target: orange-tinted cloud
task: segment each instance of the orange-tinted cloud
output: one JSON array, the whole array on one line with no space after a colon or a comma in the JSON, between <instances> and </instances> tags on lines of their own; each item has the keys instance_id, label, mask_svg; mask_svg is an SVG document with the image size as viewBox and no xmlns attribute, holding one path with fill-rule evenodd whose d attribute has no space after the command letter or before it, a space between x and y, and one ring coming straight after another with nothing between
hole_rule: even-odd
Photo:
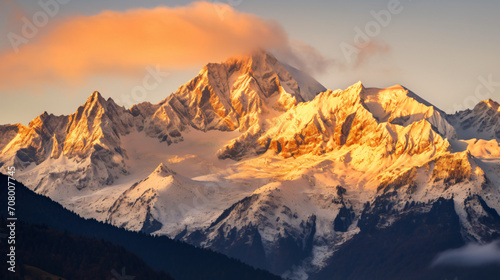
<instances>
[{"instance_id":1,"label":"orange-tinted cloud","mask_svg":"<svg viewBox=\"0 0 500 280\"><path fill-rule=\"evenodd\" d=\"M291 40L289 44L283 48L278 51L280 52L278 55L281 60L298 68L307 73L311 74L315 74L322 73L326 72L328 68L337 64L335 60L328 58L324 57L318 50L311 46L299 40Z\"/></svg>"},{"instance_id":2,"label":"orange-tinted cloud","mask_svg":"<svg viewBox=\"0 0 500 280\"><path fill-rule=\"evenodd\" d=\"M1 0L0 3L0 8L7 10L7 11L11 11L10 13L6 13L7 20L10 26L11 25L17 25L20 21L22 17L26 16L26 14L22 6L20 5L16 2L12 0Z\"/></svg>"},{"instance_id":3,"label":"orange-tinted cloud","mask_svg":"<svg viewBox=\"0 0 500 280\"><path fill-rule=\"evenodd\" d=\"M95 16L77 16L66 19L56 26L34 38L27 44L20 47L17 53L12 50L7 50L0 55L0 87L14 88L24 84L44 82L72 82L94 75L99 75L104 73L121 75L126 74L142 73L146 66L158 65L164 69L180 68L197 66L206 62L223 60L231 55L249 51L256 48L275 49L287 49L289 42L285 31L280 25L273 21L263 19L254 15L241 13L224 4L213 4L206 2L198 2L185 7L158 7L154 9L136 9L123 12L105 11Z\"/></svg>"}]
</instances>

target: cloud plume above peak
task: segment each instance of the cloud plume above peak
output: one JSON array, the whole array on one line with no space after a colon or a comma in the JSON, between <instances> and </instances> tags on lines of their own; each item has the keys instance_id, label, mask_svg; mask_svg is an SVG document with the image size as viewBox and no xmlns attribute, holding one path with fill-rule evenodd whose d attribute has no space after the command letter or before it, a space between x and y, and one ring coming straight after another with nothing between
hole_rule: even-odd
<instances>
[{"instance_id":1,"label":"cloud plume above peak","mask_svg":"<svg viewBox=\"0 0 500 280\"><path fill-rule=\"evenodd\" d=\"M205 2L197 2L185 7L159 7L152 9L135 9L122 12L108 11L92 16L75 16L61 21L46 32L37 36L27 44L20 46L17 53L11 49L0 52L0 87L14 87L25 84L29 81L33 83L56 81L74 82L93 75L109 74L118 75L142 73L147 66L159 66L165 69L197 67L201 64L220 61L236 54L246 53L255 49L284 50L292 50L285 30L275 21L263 19L255 15L238 12L228 5Z\"/></svg>"}]
</instances>

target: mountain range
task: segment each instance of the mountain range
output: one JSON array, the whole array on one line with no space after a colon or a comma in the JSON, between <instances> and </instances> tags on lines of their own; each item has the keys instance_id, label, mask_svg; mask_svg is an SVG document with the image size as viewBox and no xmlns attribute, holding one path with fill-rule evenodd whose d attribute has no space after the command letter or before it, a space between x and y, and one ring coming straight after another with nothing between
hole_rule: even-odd
<instances>
[{"instance_id":1,"label":"mountain range","mask_svg":"<svg viewBox=\"0 0 500 280\"><path fill-rule=\"evenodd\" d=\"M385 89L367 88L360 81L344 90L329 90L306 74L278 60L268 52L260 51L248 56L233 57L224 62L207 64L197 76L157 104L144 102L127 109L95 92L70 116L56 116L45 112L26 125L17 124L0 126L0 168L16 166L16 178L34 192L47 196L80 215L129 230L168 237L222 253L251 265L291 279L367 279L400 279L410 271L422 277L440 252L462 246L470 242L485 244L500 239L500 107L494 100L484 100L472 109L449 115L400 84ZM406 269L390 270L396 264L405 265ZM382 256L392 262L373 261ZM439 271L439 278L450 271Z\"/></svg>"}]
</instances>

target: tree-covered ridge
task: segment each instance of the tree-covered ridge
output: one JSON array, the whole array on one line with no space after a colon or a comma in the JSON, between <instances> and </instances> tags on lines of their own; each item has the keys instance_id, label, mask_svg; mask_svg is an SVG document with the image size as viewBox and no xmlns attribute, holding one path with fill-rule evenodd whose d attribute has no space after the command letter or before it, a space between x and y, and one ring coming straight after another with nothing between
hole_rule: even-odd
<instances>
[{"instance_id":1,"label":"tree-covered ridge","mask_svg":"<svg viewBox=\"0 0 500 280\"><path fill-rule=\"evenodd\" d=\"M123 247L128 251L135 254L143 260L147 265L156 270L163 270L177 280L232 280L236 279L243 280L268 280L277 280L282 279L263 270L255 269L236 260L210 250L197 248L182 242L173 240L164 236L159 237L125 230L92 219L87 220L69 211L47 197L36 194L17 181L16 188L16 217L25 224L44 225L53 230L66 231L70 234L83 236L109 242ZM7 217L7 199L0 199L0 216ZM0 193L5 193L7 188L7 176L0 174Z\"/></svg>"}]
</instances>

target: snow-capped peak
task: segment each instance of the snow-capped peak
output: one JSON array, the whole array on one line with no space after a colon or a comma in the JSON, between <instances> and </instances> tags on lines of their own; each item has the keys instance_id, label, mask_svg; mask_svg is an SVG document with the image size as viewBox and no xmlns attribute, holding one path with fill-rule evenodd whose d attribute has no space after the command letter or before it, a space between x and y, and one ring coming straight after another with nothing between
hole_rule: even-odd
<instances>
[{"instance_id":1,"label":"snow-capped peak","mask_svg":"<svg viewBox=\"0 0 500 280\"><path fill-rule=\"evenodd\" d=\"M500 139L500 104L491 99L479 102L472 110L465 110L449 116L453 124L458 132L461 139L466 139L481 138L489 140L496 138L496 139Z\"/></svg>"},{"instance_id":2,"label":"snow-capped peak","mask_svg":"<svg viewBox=\"0 0 500 280\"><path fill-rule=\"evenodd\" d=\"M482 101L477 105L475 106L480 106L484 104L485 105L489 108L493 109L495 111L500 112L500 104L496 102L490 98L490 99Z\"/></svg>"},{"instance_id":3,"label":"snow-capped peak","mask_svg":"<svg viewBox=\"0 0 500 280\"><path fill-rule=\"evenodd\" d=\"M379 122L388 122L405 126L420 120L425 119L430 122L438 133L446 138L453 139L457 137L455 129L448 121L445 113L406 88L400 85L396 85L391 87L383 89L375 88L368 88L360 93L368 109Z\"/></svg>"},{"instance_id":4,"label":"snow-capped peak","mask_svg":"<svg viewBox=\"0 0 500 280\"><path fill-rule=\"evenodd\" d=\"M155 170L153 173L163 177L174 175L176 174L175 172L168 168L165 164L161 163Z\"/></svg>"},{"instance_id":5,"label":"snow-capped peak","mask_svg":"<svg viewBox=\"0 0 500 280\"><path fill-rule=\"evenodd\" d=\"M300 71L296 70L294 74L301 77L302 86L286 68L271 54L261 51L248 56L241 56L233 57L222 63L208 63L195 78L180 87L177 91L160 103L159 111L165 112L160 115L169 115L166 121L157 120L167 126L178 117L179 121L200 130L217 130L230 131L238 129L243 132L255 125L259 126L271 115L277 115L304 101L308 101L323 89L319 84L311 79L307 80L305 74L299 75ZM309 92L315 89L319 92ZM307 81L312 85L306 85Z\"/></svg>"},{"instance_id":6,"label":"snow-capped peak","mask_svg":"<svg viewBox=\"0 0 500 280\"><path fill-rule=\"evenodd\" d=\"M355 91L360 92L366 88L364 86L362 82L363 81L359 81L349 87L347 90L348 91Z\"/></svg>"},{"instance_id":7,"label":"snow-capped peak","mask_svg":"<svg viewBox=\"0 0 500 280\"><path fill-rule=\"evenodd\" d=\"M80 107L84 109L83 110L84 114L90 115L96 113L92 111L95 110L100 110L100 109L108 111L108 110L117 111L115 110L125 111L125 109L124 108L119 106L115 103L113 99L109 98L107 100L102 96L100 92L96 91L94 91L87 99L86 103Z\"/></svg>"},{"instance_id":8,"label":"snow-capped peak","mask_svg":"<svg viewBox=\"0 0 500 280\"><path fill-rule=\"evenodd\" d=\"M428 159L438 153L446 152L450 145L439 135L439 131L453 135L454 129L433 107L428 107L407 96L407 91L401 87L391 88L382 90L376 89L365 89L362 83L358 82L345 90L327 91L318 95L313 101L297 105L275 119L262 136L239 138L219 151L219 157L224 158L241 155L240 149L250 150L261 153L271 149L285 158L307 155L318 155L335 151L351 149L351 147L362 147L364 155L371 153L381 157L399 156L403 154L414 155L420 155Z\"/></svg>"},{"instance_id":9,"label":"snow-capped peak","mask_svg":"<svg viewBox=\"0 0 500 280\"><path fill-rule=\"evenodd\" d=\"M97 100L105 101L100 92L99 91L95 91L88 97L87 102L87 103L92 102L99 101Z\"/></svg>"}]
</instances>

